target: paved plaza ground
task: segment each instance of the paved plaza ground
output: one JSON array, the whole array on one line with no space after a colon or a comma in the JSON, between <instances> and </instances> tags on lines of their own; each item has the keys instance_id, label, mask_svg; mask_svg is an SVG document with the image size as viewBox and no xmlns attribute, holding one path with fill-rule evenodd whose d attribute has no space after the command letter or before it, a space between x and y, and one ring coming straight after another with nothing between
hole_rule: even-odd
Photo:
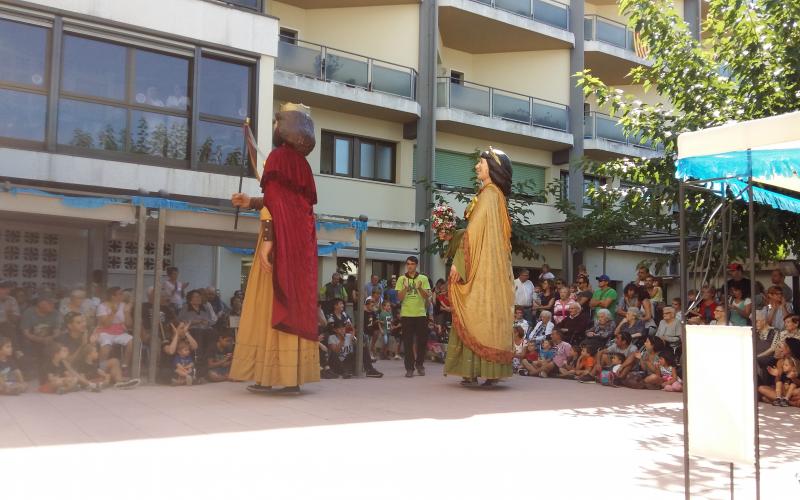
<instances>
[{"instance_id":1,"label":"paved plaza ground","mask_svg":"<svg viewBox=\"0 0 800 500\"><path fill-rule=\"evenodd\" d=\"M130 391L108 390L98 394L85 392L60 396L31 393L18 397L0 397L0 465L3 499L289 499L508 499L517 498L612 499L643 498L651 500L683 498L681 399L680 394L612 388L561 380L515 377L493 390L461 388L455 378L441 376L441 365L428 363L428 376L404 379L401 361L381 361L376 366L387 374L383 379L328 380L308 386L302 396L252 395L241 382L178 388L147 386ZM800 409L761 406L762 440L762 499L800 499ZM727 465L695 461L693 498L729 498ZM736 468L736 498L754 498L752 468Z\"/></svg>"}]
</instances>

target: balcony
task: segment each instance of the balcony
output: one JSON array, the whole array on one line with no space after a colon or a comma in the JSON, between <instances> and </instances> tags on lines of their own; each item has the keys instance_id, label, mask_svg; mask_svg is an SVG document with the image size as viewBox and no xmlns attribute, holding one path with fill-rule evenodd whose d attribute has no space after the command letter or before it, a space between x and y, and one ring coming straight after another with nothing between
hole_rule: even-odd
<instances>
[{"instance_id":1,"label":"balcony","mask_svg":"<svg viewBox=\"0 0 800 500\"><path fill-rule=\"evenodd\" d=\"M591 15L584 18L585 58L585 67L592 70L593 74L608 84L617 85L630 83L626 77L632 68L642 65L650 65L651 63L637 54L633 31L623 24L595 15Z\"/></svg>"},{"instance_id":2,"label":"balcony","mask_svg":"<svg viewBox=\"0 0 800 500\"><path fill-rule=\"evenodd\" d=\"M623 129L616 118L604 114L591 111L584 119L584 149L587 157L600 161L604 161L625 156L651 158L661 156L661 152L649 142L642 143L638 139L626 137Z\"/></svg>"},{"instance_id":3,"label":"balcony","mask_svg":"<svg viewBox=\"0 0 800 500\"><path fill-rule=\"evenodd\" d=\"M300 40L280 40L278 46L278 54L274 76L275 98L302 102L310 106L320 107L355 114L364 114L372 117L403 122L415 119L420 115L420 105L415 101L417 74L414 69Z\"/></svg>"},{"instance_id":4,"label":"balcony","mask_svg":"<svg viewBox=\"0 0 800 500\"><path fill-rule=\"evenodd\" d=\"M281 3L305 9L340 8L351 7L360 7L379 6L405 4L419 4L422 0L279 0Z\"/></svg>"},{"instance_id":5,"label":"balcony","mask_svg":"<svg viewBox=\"0 0 800 500\"><path fill-rule=\"evenodd\" d=\"M501 142L553 151L573 144L572 136L568 131L568 106L528 96L468 82L455 82L447 77L439 77L437 81L437 130L476 137L492 142Z\"/></svg>"},{"instance_id":6,"label":"balcony","mask_svg":"<svg viewBox=\"0 0 800 500\"><path fill-rule=\"evenodd\" d=\"M569 19L569 6L550 0L439 0L439 28L444 45L451 48L475 54L562 49L571 48L574 44L574 35L570 32Z\"/></svg>"}]
</instances>

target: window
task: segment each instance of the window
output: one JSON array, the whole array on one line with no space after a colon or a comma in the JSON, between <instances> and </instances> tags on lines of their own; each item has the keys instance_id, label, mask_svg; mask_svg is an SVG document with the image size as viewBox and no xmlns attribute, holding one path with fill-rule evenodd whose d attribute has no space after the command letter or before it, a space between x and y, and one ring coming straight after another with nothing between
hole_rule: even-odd
<instances>
[{"instance_id":1,"label":"window","mask_svg":"<svg viewBox=\"0 0 800 500\"><path fill-rule=\"evenodd\" d=\"M260 12L262 11L263 0L222 0L223 2L243 8Z\"/></svg>"},{"instance_id":2,"label":"window","mask_svg":"<svg viewBox=\"0 0 800 500\"><path fill-rule=\"evenodd\" d=\"M401 274L401 268L404 264L403 262L395 261L372 260L372 274L377 275L382 280L386 280L388 290L389 283L392 277L399 277Z\"/></svg>"},{"instance_id":3,"label":"window","mask_svg":"<svg viewBox=\"0 0 800 500\"><path fill-rule=\"evenodd\" d=\"M322 131L321 172L325 174L337 175L388 182L394 182L396 161L395 144L377 140L341 134L333 132Z\"/></svg>"},{"instance_id":4,"label":"window","mask_svg":"<svg viewBox=\"0 0 800 500\"><path fill-rule=\"evenodd\" d=\"M44 143L47 104L49 44L50 30L44 28L23 23L0 19L0 138L15 142Z\"/></svg>"},{"instance_id":5,"label":"window","mask_svg":"<svg viewBox=\"0 0 800 500\"><path fill-rule=\"evenodd\" d=\"M298 32L287 28L280 28L279 35L279 41L293 45L297 45L298 39Z\"/></svg>"},{"instance_id":6,"label":"window","mask_svg":"<svg viewBox=\"0 0 800 500\"><path fill-rule=\"evenodd\" d=\"M464 73L452 70L451 69L450 75L450 79L451 83L455 84L459 84L459 85L464 83Z\"/></svg>"},{"instance_id":7,"label":"window","mask_svg":"<svg viewBox=\"0 0 800 500\"><path fill-rule=\"evenodd\" d=\"M223 165L229 167L241 168L244 152L244 139L242 124L246 117L251 115L251 94L253 74L251 66L203 56L200 65L199 98L200 121L197 132L197 160L202 164Z\"/></svg>"},{"instance_id":8,"label":"window","mask_svg":"<svg viewBox=\"0 0 800 500\"><path fill-rule=\"evenodd\" d=\"M188 158L189 124L189 59L73 35L66 35L64 39L61 84L61 98L59 102L57 142L61 147L123 152L157 157L183 166Z\"/></svg>"},{"instance_id":9,"label":"window","mask_svg":"<svg viewBox=\"0 0 800 500\"><path fill-rule=\"evenodd\" d=\"M586 193L589 186L593 185L598 188L603 185L607 184L607 179L603 177L598 177L587 174L584 174L583 179L583 184L584 188L583 192ZM568 197L569 193L569 171L561 171L560 175L562 188L562 197ZM583 201L584 208L592 208L592 200L584 193Z\"/></svg>"}]
</instances>

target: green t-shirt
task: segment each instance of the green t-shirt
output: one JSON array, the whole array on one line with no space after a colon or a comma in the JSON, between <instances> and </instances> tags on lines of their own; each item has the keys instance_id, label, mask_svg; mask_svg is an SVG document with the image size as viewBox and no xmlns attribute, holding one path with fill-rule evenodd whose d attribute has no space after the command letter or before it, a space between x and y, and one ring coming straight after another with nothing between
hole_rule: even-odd
<instances>
[{"instance_id":1,"label":"green t-shirt","mask_svg":"<svg viewBox=\"0 0 800 500\"><path fill-rule=\"evenodd\" d=\"M611 303L604 309L608 309L611 313L613 319L617 306L617 291L610 287L605 290L599 289L595 290L593 294L592 299L601 301L609 299L612 299ZM596 317L597 311L603 308L602 306L598 306L593 309L593 316Z\"/></svg>"},{"instance_id":2,"label":"green t-shirt","mask_svg":"<svg viewBox=\"0 0 800 500\"><path fill-rule=\"evenodd\" d=\"M407 291L401 305L401 317L427 317L426 301L418 291L416 287L419 286L423 289L429 292L431 289L429 281L425 275L417 274L414 278L410 279L405 275L400 276L397 281L396 290L400 292L410 286L413 287Z\"/></svg>"}]
</instances>

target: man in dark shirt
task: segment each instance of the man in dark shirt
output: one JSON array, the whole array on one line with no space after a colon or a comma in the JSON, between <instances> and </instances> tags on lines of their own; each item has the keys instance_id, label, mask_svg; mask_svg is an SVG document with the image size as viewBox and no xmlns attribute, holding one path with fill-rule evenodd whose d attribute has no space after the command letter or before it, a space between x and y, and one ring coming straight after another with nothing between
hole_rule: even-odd
<instances>
[{"instance_id":1,"label":"man in dark shirt","mask_svg":"<svg viewBox=\"0 0 800 500\"><path fill-rule=\"evenodd\" d=\"M743 298L748 298L751 294L751 283L750 279L743 277L743 266L739 263L728 264L728 271L731 278L727 281L727 286L729 290L733 284L739 285L739 288L742 290Z\"/></svg>"},{"instance_id":2,"label":"man in dark shirt","mask_svg":"<svg viewBox=\"0 0 800 500\"><path fill-rule=\"evenodd\" d=\"M593 295L593 291L590 285L588 277L581 275L577 280L578 291L576 299L583 311L589 316L591 312L590 302Z\"/></svg>"}]
</instances>

